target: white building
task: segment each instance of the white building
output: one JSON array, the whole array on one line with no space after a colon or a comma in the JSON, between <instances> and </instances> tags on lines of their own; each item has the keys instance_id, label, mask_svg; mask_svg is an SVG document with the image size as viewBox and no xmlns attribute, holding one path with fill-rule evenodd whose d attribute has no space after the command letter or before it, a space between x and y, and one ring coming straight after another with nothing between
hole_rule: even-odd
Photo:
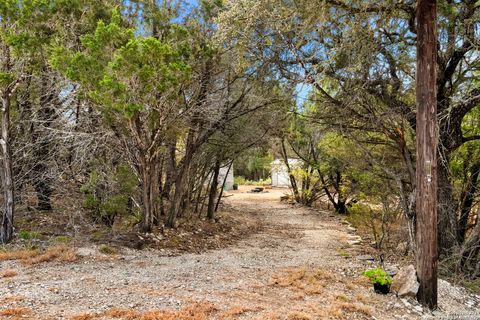
<instances>
[{"instance_id":1,"label":"white building","mask_svg":"<svg viewBox=\"0 0 480 320\"><path fill-rule=\"evenodd\" d=\"M229 166L221 167L219 172L218 181L219 187L221 187L224 181L226 175L227 177L225 182L224 191L228 191L233 189L234 179L233 169L233 165L232 165L229 171ZM228 171L228 176L227 174Z\"/></svg>"},{"instance_id":2,"label":"white building","mask_svg":"<svg viewBox=\"0 0 480 320\"><path fill-rule=\"evenodd\" d=\"M283 159L275 159L271 164L271 178L273 187L282 187L287 188L291 187L291 183L287 168ZM289 158L288 163L292 170L299 167L301 164L301 160Z\"/></svg>"}]
</instances>

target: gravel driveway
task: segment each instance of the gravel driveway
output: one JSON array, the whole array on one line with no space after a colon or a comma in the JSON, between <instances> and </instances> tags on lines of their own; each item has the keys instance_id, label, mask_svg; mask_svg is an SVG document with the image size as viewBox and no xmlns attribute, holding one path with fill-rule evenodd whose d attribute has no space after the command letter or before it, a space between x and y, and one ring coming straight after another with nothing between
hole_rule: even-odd
<instances>
[{"instance_id":1,"label":"gravel driveway","mask_svg":"<svg viewBox=\"0 0 480 320\"><path fill-rule=\"evenodd\" d=\"M71 263L46 263L27 267L15 261L0 261L2 270L13 270L18 274L10 278L0 278L0 309L26 308L24 319L110 319L105 312L109 310L130 310L141 313L151 310L179 310L194 302L212 305L213 310L208 317L214 319L390 319L416 319L423 315L421 308L412 302L400 300L393 295L382 296L373 293L369 284L360 276L360 272L376 263L357 259L364 249L362 245L347 245L353 237L337 218L326 212L321 212L280 202L281 190L269 190L268 193L253 194L239 191L224 201L229 215L241 215L265 225L259 232L249 236L224 249L197 254L186 254L168 257L168 253L151 250L138 251L125 248L118 255L103 255L94 247L77 248L82 259Z\"/></svg>"}]
</instances>

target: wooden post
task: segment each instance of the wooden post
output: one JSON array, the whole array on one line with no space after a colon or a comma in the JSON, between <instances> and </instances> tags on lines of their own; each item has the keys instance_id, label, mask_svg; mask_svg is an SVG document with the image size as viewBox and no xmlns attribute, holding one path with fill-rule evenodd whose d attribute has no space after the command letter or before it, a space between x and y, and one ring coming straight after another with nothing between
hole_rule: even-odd
<instances>
[{"instance_id":1,"label":"wooden post","mask_svg":"<svg viewBox=\"0 0 480 320\"><path fill-rule=\"evenodd\" d=\"M436 85L437 72L436 67L437 42L436 35L436 0L419 0L417 4L417 64L416 87L416 101L417 105L416 124L417 161L416 168L416 232L417 250L416 254L417 274L420 286L417 298L421 304L432 309L437 307L437 262L438 258L437 229L437 167L436 152L437 148Z\"/></svg>"}]
</instances>

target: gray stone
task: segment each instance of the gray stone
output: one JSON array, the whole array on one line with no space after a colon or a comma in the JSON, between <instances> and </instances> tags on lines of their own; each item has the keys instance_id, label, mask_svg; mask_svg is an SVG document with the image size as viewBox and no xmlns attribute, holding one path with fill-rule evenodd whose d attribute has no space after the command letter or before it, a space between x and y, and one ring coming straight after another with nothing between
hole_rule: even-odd
<instances>
[{"instance_id":1,"label":"gray stone","mask_svg":"<svg viewBox=\"0 0 480 320\"><path fill-rule=\"evenodd\" d=\"M356 240L351 240L353 241L348 241L348 244L351 245L361 245L362 243L362 241Z\"/></svg>"},{"instance_id":2,"label":"gray stone","mask_svg":"<svg viewBox=\"0 0 480 320\"><path fill-rule=\"evenodd\" d=\"M376 259L373 256L369 255L359 255L361 256L357 256L358 261L359 260L373 261Z\"/></svg>"},{"instance_id":3,"label":"gray stone","mask_svg":"<svg viewBox=\"0 0 480 320\"><path fill-rule=\"evenodd\" d=\"M82 247L77 249L76 254L81 257L84 257L95 256L97 252L95 248L87 247Z\"/></svg>"},{"instance_id":4,"label":"gray stone","mask_svg":"<svg viewBox=\"0 0 480 320\"><path fill-rule=\"evenodd\" d=\"M417 294L419 288L419 284L417 280L416 270L413 265L409 265L409 266L402 268L398 273L393 279L391 290L396 293L400 297L410 297L415 298Z\"/></svg>"}]
</instances>

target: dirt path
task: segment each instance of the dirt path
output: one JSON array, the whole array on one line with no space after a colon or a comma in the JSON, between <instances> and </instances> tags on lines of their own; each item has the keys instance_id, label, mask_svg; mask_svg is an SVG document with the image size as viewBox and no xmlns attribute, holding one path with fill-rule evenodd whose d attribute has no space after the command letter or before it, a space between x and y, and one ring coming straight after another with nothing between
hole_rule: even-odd
<instances>
[{"instance_id":1,"label":"dirt path","mask_svg":"<svg viewBox=\"0 0 480 320\"><path fill-rule=\"evenodd\" d=\"M227 211L238 218L265 224L261 231L225 249L198 254L186 254L169 258L168 252L124 250L121 254L114 256L103 255L89 248L79 249L85 257L73 264L49 263L32 266L24 266L14 261L0 261L2 270L13 270L18 274L13 277L0 279L0 310L25 308L25 319L111 319L116 318L129 319L126 311L143 313L149 310L178 310L186 307L188 312L199 315L191 318L236 319L414 319L419 317L419 313L392 295L383 296L375 294L360 273L371 265L354 257L362 252L362 246L346 244L352 237L338 219L328 214L282 203L278 199L282 192L273 190L268 193L258 194L237 193L226 199Z\"/></svg>"}]
</instances>

